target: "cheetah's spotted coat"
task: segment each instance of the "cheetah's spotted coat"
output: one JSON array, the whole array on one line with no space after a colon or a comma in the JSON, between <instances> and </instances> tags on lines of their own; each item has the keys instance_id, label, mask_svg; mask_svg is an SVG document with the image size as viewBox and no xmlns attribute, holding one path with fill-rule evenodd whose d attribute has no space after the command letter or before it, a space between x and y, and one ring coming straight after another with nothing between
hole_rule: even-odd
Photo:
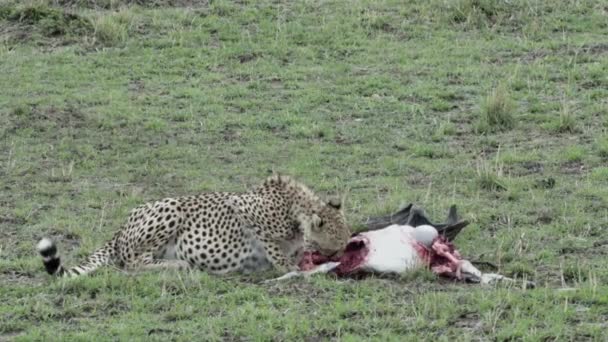
<instances>
[{"instance_id":1,"label":"cheetah's spotted coat","mask_svg":"<svg viewBox=\"0 0 608 342\"><path fill-rule=\"evenodd\" d=\"M102 266L111 264L126 268L197 268L217 273L224 273L236 271L249 272L265 269L272 265L282 271L294 270L304 249L309 248L330 255L343 249L351 235L339 203L326 203L313 194L307 187L287 177L274 176L269 178L260 186L248 192L242 193L212 192L190 197L168 198L152 203L147 203L132 210L125 226L114 237L79 266L67 269L61 265L55 245L49 239L44 239L37 245L48 273L64 276L75 276L89 273Z\"/></svg>"}]
</instances>

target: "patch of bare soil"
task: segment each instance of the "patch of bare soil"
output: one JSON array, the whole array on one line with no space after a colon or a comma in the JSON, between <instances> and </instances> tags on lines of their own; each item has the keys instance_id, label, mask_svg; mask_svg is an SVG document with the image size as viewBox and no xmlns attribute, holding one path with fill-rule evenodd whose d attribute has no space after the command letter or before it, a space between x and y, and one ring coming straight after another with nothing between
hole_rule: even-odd
<instances>
[{"instance_id":1,"label":"patch of bare soil","mask_svg":"<svg viewBox=\"0 0 608 342\"><path fill-rule=\"evenodd\" d=\"M247 53L237 56L237 58L241 64L256 60L259 56L259 54L254 52L255 53Z\"/></svg>"},{"instance_id":2,"label":"patch of bare soil","mask_svg":"<svg viewBox=\"0 0 608 342\"><path fill-rule=\"evenodd\" d=\"M93 25L89 19L74 13L67 12L62 9L39 4L20 7L12 7L8 6L0 8L0 19L5 19L5 25L0 25L0 37L10 43L33 42L42 46L59 46L72 43L78 37L89 35L93 32Z\"/></svg>"},{"instance_id":3,"label":"patch of bare soil","mask_svg":"<svg viewBox=\"0 0 608 342\"><path fill-rule=\"evenodd\" d=\"M525 63L531 63L537 60L542 59L548 56L553 56L563 54L570 56L579 55L600 55L608 53L608 43L598 43L596 44L586 44L582 46L578 49L574 49L569 45L564 45L552 50L546 49L542 49L532 50L520 57L520 60Z\"/></svg>"},{"instance_id":4,"label":"patch of bare soil","mask_svg":"<svg viewBox=\"0 0 608 342\"><path fill-rule=\"evenodd\" d=\"M337 332L324 329L321 329L316 335L307 337L303 340L307 342L328 341L338 340L338 336Z\"/></svg>"},{"instance_id":5,"label":"patch of bare soil","mask_svg":"<svg viewBox=\"0 0 608 342\"><path fill-rule=\"evenodd\" d=\"M511 170L511 174L518 176L524 176L534 174L543 173L544 167L542 163L534 161L526 161L524 162L518 163L514 165L513 170Z\"/></svg>"},{"instance_id":6,"label":"patch of bare soil","mask_svg":"<svg viewBox=\"0 0 608 342\"><path fill-rule=\"evenodd\" d=\"M13 110L9 118L10 124L8 132L13 133L18 130L26 128L34 130L38 132L46 132L52 130L67 128L78 129L84 127L86 123L86 117L78 108L70 106L62 109L54 107L42 107L32 106L30 107L20 107Z\"/></svg>"},{"instance_id":7,"label":"patch of bare soil","mask_svg":"<svg viewBox=\"0 0 608 342\"><path fill-rule=\"evenodd\" d=\"M548 224L552 222L553 220L554 215L551 209L551 208L546 207L542 207L529 212L527 213L532 217L536 216L536 223L541 224Z\"/></svg>"},{"instance_id":8,"label":"patch of bare soil","mask_svg":"<svg viewBox=\"0 0 608 342\"><path fill-rule=\"evenodd\" d=\"M586 169L585 170L585 166L582 162L578 161L570 161L572 162L567 162L562 164L561 167L561 172L565 174L577 174L579 175L584 173Z\"/></svg>"},{"instance_id":9,"label":"patch of bare soil","mask_svg":"<svg viewBox=\"0 0 608 342\"><path fill-rule=\"evenodd\" d=\"M8 283L27 284L31 285L34 283L39 283L41 279L35 279L37 278L33 273L17 270L13 270L7 269L9 270L3 270L0 274L0 283ZM42 271L42 264L41 266L41 273Z\"/></svg>"},{"instance_id":10,"label":"patch of bare soil","mask_svg":"<svg viewBox=\"0 0 608 342\"><path fill-rule=\"evenodd\" d=\"M133 93L135 94L139 94L143 92L145 88L145 84L144 81L138 78L139 79L133 79L129 82L128 86L128 90Z\"/></svg>"},{"instance_id":11,"label":"patch of bare soil","mask_svg":"<svg viewBox=\"0 0 608 342\"><path fill-rule=\"evenodd\" d=\"M173 334L174 332L173 330L158 328L153 328L155 329L150 329L147 334L149 336L153 335L168 334Z\"/></svg>"},{"instance_id":12,"label":"patch of bare soil","mask_svg":"<svg viewBox=\"0 0 608 342\"><path fill-rule=\"evenodd\" d=\"M533 187L539 189L550 189L554 188L556 184L556 180L552 177L547 177L549 178L538 179L534 182Z\"/></svg>"},{"instance_id":13,"label":"patch of bare soil","mask_svg":"<svg viewBox=\"0 0 608 342\"><path fill-rule=\"evenodd\" d=\"M583 46L582 49L585 53L594 54L603 54L608 53L608 43L599 43L597 44L588 44Z\"/></svg>"},{"instance_id":14,"label":"patch of bare soil","mask_svg":"<svg viewBox=\"0 0 608 342\"><path fill-rule=\"evenodd\" d=\"M472 311L468 312L464 312L460 314L452 319L449 325L458 328L466 330L473 333L481 331L483 328L483 324L481 321L480 313Z\"/></svg>"},{"instance_id":15,"label":"patch of bare soil","mask_svg":"<svg viewBox=\"0 0 608 342\"><path fill-rule=\"evenodd\" d=\"M222 130L221 133L224 140L224 141L228 142L237 141L241 139L242 133L241 135L242 125L238 124L226 124Z\"/></svg>"},{"instance_id":16,"label":"patch of bare soil","mask_svg":"<svg viewBox=\"0 0 608 342\"><path fill-rule=\"evenodd\" d=\"M22 225L26 223L25 219L21 217L17 217L10 215L3 215L5 216L0 216L0 225L12 225L17 226ZM0 237L4 234L0 233Z\"/></svg>"},{"instance_id":17,"label":"patch of bare soil","mask_svg":"<svg viewBox=\"0 0 608 342\"><path fill-rule=\"evenodd\" d=\"M15 331L5 332L0 333L0 342L5 341L12 341L22 333L22 332L20 329L19 331Z\"/></svg>"}]
</instances>

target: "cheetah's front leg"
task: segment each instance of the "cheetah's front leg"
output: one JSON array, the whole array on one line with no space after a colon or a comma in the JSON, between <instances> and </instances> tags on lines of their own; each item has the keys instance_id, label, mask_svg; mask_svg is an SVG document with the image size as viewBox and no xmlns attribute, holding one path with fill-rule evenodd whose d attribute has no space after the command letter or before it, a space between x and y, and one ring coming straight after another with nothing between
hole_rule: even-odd
<instances>
[{"instance_id":1,"label":"cheetah's front leg","mask_svg":"<svg viewBox=\"0 0 608 342\"><path fill-rule=\"evenodd\" d=\"M294 264L293 259L286 255L280 243L280 242L275 241L268 238L262 238L261 241L263 245L266 252L268 258L273 265L278 271L283 272L288 272L295 271L299 270L297 264Z\"/></svg>"},{"instance_id":2,"label":"cheetah's front leg","mask_svg":"<svg viewBox=\"0 0 608 342\"><path fill-rule=\"evenodd\" d=\"M290 238L294 230L288 223L267 218L266 213L261 209L276 206L277 204L266 198L255 195L241 195L239 196L232 196L225 202L233 210L235 215L242 224L245 229L251 229L255 235L262 244L269 260L276 269L282 272L286 272L298 270L297 266L289 255L289 251L284 250L282 243Z\"/></svg>"}]
</instances>

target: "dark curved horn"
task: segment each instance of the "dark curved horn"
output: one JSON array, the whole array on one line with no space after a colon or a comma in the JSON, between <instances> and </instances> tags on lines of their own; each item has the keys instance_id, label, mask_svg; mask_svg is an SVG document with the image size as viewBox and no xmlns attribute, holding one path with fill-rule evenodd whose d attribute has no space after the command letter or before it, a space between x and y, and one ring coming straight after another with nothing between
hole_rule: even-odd
<instances>
[{"instance_id":1,"label":"dark curved horn","mask_svg":"<svg viewBox=\"0 0 608 342\"><path fill-rule=\"evenodd\" d=\"M368 218L364 224L366 226L362 231L378 230L393 224L410 225L414 227L422 225L430 225L436 228L440 235L444 235L449 241L453 241L463 228L470 223L466 220L459 220L458 218L456 206L452 205L449 210L446 222L437 224L432 223L422 208L417 207L410 203L410 204L403 208L393 214L377 217Z\"/></svg>"}]
</instances>

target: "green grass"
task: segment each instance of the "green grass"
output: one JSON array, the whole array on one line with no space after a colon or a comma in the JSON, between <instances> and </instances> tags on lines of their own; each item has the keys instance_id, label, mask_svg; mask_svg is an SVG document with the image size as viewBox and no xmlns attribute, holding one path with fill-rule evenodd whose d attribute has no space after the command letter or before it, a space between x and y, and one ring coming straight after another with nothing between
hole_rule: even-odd
<instances>
[{"instance_id":1,"label":"green grass","mask_svg":"<svg viewBox=\"0 0 608 342\"><path fill-rule=\"evenodd\" d=\"M512 113L515 111L515 105L508 92L505 87L501 85L494 89L484 100L481 106L481 111L477 126L478 131L484 133L495 131L507 130L513 128L515 124L515 120Z\"/></svg>"},{"instance_id":2,"label":"green grass","mask_svg":"<svg viewBox=\"0 0 608 342\"><path fill-rule=\"evenodd\" d=\"M596 137L596 141L595 145L597 152L598 155L603 158L608 158L608 136L606 136Z\"/></svg>"},{"instance_id":3,"label":"green grass","mask_svg":"<svg viewBox=\"0 0 608 342\"><path fill-rule=\"evenodd\" d=\"M587 153L583 147L579 146L568 146L563 152L563 156L567 162L579 162L583 161L584 158Z\"/></svg>"},{"instance_id":4,"label":"green grass","mask_svg":"<svg viewBox=\"0 0 608 342\"><path fill-rule=\"evenodd\" d=\"M567 104L563 104L559 112L558 117L549 122L544 125L545 128L556 133L574 133L577 129L577 123L573 113L570 109Z\"/></svg>"},{"instance_id":5,"label":"green grass","mask_svg":"<svg viewBox=\"0 0 608 342\"><path fill-rule=\"evenodd\" d=\"M605 260L608 217L606 44L608 27L602 1L443 1L250 1L4 0L0 2L0 262L0 340L384 340L603 340L608 316L608 266ZM202 272L129 274L112 269L73 282L47 278L33 246L44 235L58 240L66 265L75 264L118 230L130 209L144 201L214 190L243 190L261 181L273 170L293 175L324 195L345 194L349 222L358 229L366 217L392 211L412 201L425 208L434 220L441 220L452 203L471 223L455 242L465 257L495 263L503 274L536 280L538 289L488 288L442 281L423 271L399 277L340 280L322 276L270 285L259 282L267 275L214 277Z\"/></svg>"},{"instance_id":6,"label":"green grass","mask_svg":"<svg viewBox=\"0 0 608 342\"><path fill-rule=\"evenodd\" d=\"M495 191L506 190L508 189L504 175L503 167L498 161L492 164L492 163L483 160L478 162L477 167L477 182L480 188L490 191Z\"/></svg>"}]
</instances>

